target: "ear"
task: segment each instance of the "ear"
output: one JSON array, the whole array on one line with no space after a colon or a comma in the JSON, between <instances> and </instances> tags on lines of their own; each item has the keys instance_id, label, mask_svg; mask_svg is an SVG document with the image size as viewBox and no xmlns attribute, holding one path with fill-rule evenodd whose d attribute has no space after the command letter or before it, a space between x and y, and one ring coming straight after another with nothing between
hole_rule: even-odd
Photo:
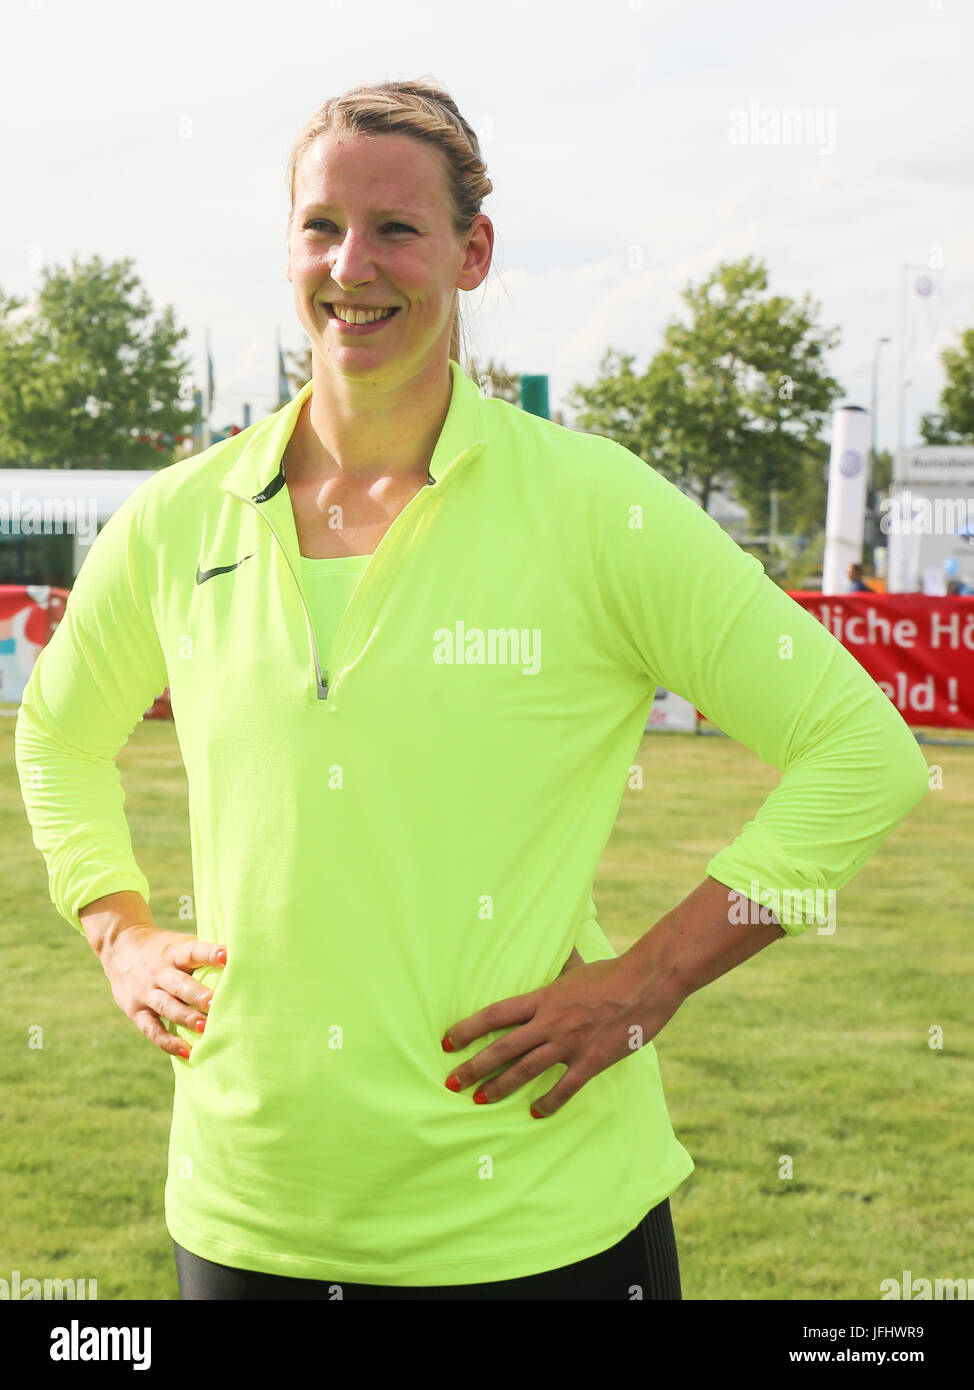
<instances>
[{"instance_id":1,"label":"ear","mask_svg":"<svg viewBox=\"0 0 974 1390\"><path fill-rule=\"evenodd\" d=\"M483 214L478 214L468 234L464 261L457 282L457 289L472 290L478 288L486 277L491 263L494 241L494 229L490 218Z\"/></svg>"}]
</instances>

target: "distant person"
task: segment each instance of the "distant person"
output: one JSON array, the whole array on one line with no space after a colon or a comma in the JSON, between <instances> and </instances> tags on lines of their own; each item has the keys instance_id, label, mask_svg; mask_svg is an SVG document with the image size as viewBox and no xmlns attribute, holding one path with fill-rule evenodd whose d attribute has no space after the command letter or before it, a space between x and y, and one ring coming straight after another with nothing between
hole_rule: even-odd
<instances>
[{"instance_id":1,"label":"distant person","mask_svg":"<svg viewBox=\"0 0 974 1390\"><path fill-rule=\"evenodd\" d=\"M863 581L862 572L862 566L857 563L851 563L848 568L847 575L850 581L848 592L872 592L871 587Z\"/></svg>"},{"instance_id":2,"label":"distant person","mask_svg":"<svg viewBox=\"0 0 974 1390\"><path fill-rule=\"evenodd\" d=\"M476 136L447 93L423 79L356 88L326 101L301 131L291 159L286 271L311 349L311 380L273 415L146 480L109 519L86 555L57 631L36 660L15 731L21 788L58 912L95 950L119 1007L173 1069L174 1097L165 1208L182 1299L345 1299L679 1299L682 1295L669 1199L695 1166L671 1127L652 1041L689 996L776 941L810 929L822 894L843 888L928 790L928 765L903 717L859 662L686 495L619 442L547 421L481 391L461 365L459 292L478 289L490 269L494 230L479 204L491 189ZM593 883L658 686L681 694L782 774L779 786L713 858L698 852L700 882L618 954L599 924ZM189 786L195 932L159 928L133 851L115 756L166 685ZM760 1261L731 1204L726 1220L694 1231L749 1273ZM645 842L639 912L655 908L654 842ZM767 1268L795 1223L776 1210ZM829 1101L808 1091L802 1114L826 1124ZM721 1202L721 1187L705 1169L696 1205ZM689 1098L688 1123L706 1115L718 1092ZM671 1066L707 1080L694 1055ZM704 770L696 794L721 797ZM770 1050L791 1039L783 1015ZM155 1232L125 1229L126 1248ZM725 1139L708 1136L710 1163ZM813 1250L801 1227L794 1251Z\"/></svg>"}]
</instances>

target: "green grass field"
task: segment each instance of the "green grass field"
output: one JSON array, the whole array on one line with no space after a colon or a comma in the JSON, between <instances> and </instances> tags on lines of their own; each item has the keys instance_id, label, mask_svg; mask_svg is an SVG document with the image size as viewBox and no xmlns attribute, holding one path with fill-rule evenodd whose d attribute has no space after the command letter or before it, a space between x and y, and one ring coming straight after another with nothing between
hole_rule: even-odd
<instances>
[{"instance_id":1,"label":"green grass field","mask_svg":"<svg viewBox=\"0 0 974 1390\"><path fill-rule=\"evenodd\" d=\"M838 895L835 933L781 941L690 998L656 1041L673 1126L697 1168L672 1198L685 1299L878 1299L883 1278L974 1278L971 1153L974 1147L974 1026L971 1019L971 877L974 807L972 747L924 747L928 763L940 765L943 783L895 831L854 882ZM2 906L0 1085L2 1089L0 1278L96 1278L99 1299L176 1299L177 1287L162 1209L172 1084L171 1065L117 1009L97 959L49 903L44 862L32 843L13 761L14 718L0 720L5 895ZM779 779L779 772L728 739L652 733L639 748L645 788L627 791L595 885L601 924L620 951L700 882L708 859L735 836ZM152 909L159 926L185 930L178 903L191 881L186 780L171 724L152 721L140 725L119 758L136 855L152 886ZM29 1048L30 1029L43 1028L43 1048ZM942 1049L928 1046L933 1027L943 1029ZM793 1177L778 1176L782 1156L791 1158Z\"/></svg>"}]
</instances>

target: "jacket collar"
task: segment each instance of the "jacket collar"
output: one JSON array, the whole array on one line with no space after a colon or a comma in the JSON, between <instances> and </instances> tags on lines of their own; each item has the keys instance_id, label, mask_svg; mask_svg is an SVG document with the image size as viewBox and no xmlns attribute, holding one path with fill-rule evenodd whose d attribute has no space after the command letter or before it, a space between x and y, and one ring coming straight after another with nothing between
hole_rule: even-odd
<instances>
[{"instance_id":1,"label":"jacket collar","mask_svg":"<svg viewBox=\"0 0 974 1390\"><path fill-rule=\"evenodd\" d=\"M256 502L267 501L284 487L283 455L304 404L311 396L313 383L309 380L292 400L252 428L248 443L222 480L223 490ZM429 465L429 474L434 484L439 482L457 457L474 447L483 446L487 441L486 419L479 387L460 367L456 361L449 359L453 388L449 408Z\"/></svg>"}]
</instances>

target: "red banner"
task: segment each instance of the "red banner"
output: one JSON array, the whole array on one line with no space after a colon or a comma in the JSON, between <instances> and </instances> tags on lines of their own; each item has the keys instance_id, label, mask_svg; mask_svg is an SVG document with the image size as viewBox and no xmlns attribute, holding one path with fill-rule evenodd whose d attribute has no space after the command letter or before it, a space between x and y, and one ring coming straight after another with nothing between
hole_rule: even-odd
<instances>
[{"instance_id":1,"label":"red banner","mask_svg":"<svg viewBox=\"0 0 974 1390\"><path fill-rule=\"evenodd\" d=\"M840 595L825 595L811 591L789 591L792 598L821 622L851 652L893 702L907 724L913 727L974 728L974 596L932 596L912 593L896 594L858 592Z\"/></svg>"},{"instance_id":2,"label":"red banner","mask_svg":"<svg viewBox=\"0 0 974 1390\"><path fill-rule=\"evenodd\" d=\"M39 651L49 640L63 615L69 590L48 586L0 585L0 703L20 704L25 686ZM172 719L168 685L145 713L144 718Z\"/></svg>"},{"instance_id":3,"label":"red banner","mask_svg":"<svg viewBox=\"0 0 974 1390\"><path fill-rule=\"evenodd\" d=\"M20 704L24 689L38 652L46 644L64 611L68 590L46 586L0 585L0 703Z\"/></svg>"},{"instance_id":4,"label":"red banner","mask_svg":"<svg viewBox=\"0 0 974 1390\"><path fill-rule=\"evenodd\" d=\"M149 719L155 718L160 719L173 719L168 685L160 695L156 697L152 705L145 713L144 718Z\"/></svg>"}]
</instances>

